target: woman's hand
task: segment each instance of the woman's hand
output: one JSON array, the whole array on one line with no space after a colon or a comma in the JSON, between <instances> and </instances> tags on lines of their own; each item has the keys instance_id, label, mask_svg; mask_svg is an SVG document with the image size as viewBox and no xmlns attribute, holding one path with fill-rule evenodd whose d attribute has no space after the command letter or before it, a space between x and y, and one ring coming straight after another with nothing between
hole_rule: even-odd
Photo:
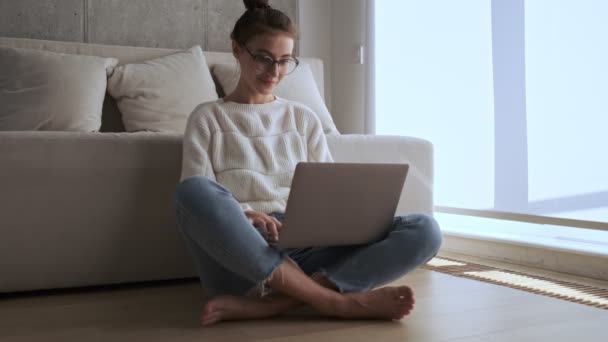
<instances>
[{"instance_id":1,"label":"woman's hand","mask_svg":"<svg viewBox=\"0 0 608 342\"><path fill-rule=\"evenodd\" d=\"M255 211L248 210L244 212L250 222L262 235L269 243L276 243L278 240L280 230L282 226L281 222L275 218L264 213Z\"/></svg>"}]
</instances>

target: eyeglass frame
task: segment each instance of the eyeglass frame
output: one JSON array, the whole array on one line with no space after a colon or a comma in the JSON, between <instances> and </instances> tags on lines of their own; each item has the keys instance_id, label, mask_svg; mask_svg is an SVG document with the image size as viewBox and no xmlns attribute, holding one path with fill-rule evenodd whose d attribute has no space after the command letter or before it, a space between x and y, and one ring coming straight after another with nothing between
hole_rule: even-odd
<instances>
[{"instance_id":1,"label":"eyeglass frame","mask_svg":"<svg viewBox=\"0 0 608 342\"><path fill-rule=\"evenodd\" d=\"M277 65L280 75L280 66L281 60L273 59L270 55L266 54L253 54L244 43L239 44L245 49L255 62L256 61L256 57L261 56L265 58L271 59L273 62L271 67L271 65L267 65L265 70L259 73L262 73L267 71L272 67L274 67L274 65ZM300 63L300 61L294 56L290 56L290 58L294 60L296 64L294 68L291 72L282 74L283 75L288 75L292 73L296 70Z\"/></svg>"}]
</instances>

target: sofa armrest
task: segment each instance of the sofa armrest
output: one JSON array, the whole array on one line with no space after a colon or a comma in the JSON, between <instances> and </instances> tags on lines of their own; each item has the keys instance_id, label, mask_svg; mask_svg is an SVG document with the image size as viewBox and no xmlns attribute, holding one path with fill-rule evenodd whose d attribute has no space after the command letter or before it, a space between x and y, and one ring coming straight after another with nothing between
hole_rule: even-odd
<instances>
[{"instance_id":1,"label":"sofa armrest","mask_svg":"<svg viewBox=\"0 0 608 342\"><path fill-rule=\"evenodd\" d=\"M432 214L433 208L433 146L429 141L411 137L348 134L344 135L327 136L328 144L335 162L396 163L409 163L410 167L397 209L397 215L409 213L423 213Z\"/></svg>"}]
</instances>

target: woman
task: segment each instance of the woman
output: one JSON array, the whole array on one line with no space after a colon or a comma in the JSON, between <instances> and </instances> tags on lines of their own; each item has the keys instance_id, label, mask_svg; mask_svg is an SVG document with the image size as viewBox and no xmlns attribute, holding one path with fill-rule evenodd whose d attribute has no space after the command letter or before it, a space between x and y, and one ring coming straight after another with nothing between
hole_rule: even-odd
<instances>
[{"instance_id":1,"label":"woman","mask_svg":"<svg viewBox=\"0 0 608 342\"><path fill-rule=\"evenodd\" d=\"M280 238L281 223L295 166L300 161L333 162L319 119L310 109L300 104L276 97L273 92L279 82L297 67L298 61L292 54L297 32L294 25L284 13L270 7L267 1L245 0L246 11L237 22L231 35L233 53L241 68L241 75L236 89L222 99L199 105L189 117L184 137L182 175L174 196L178 225L198 268L202 286L210 298L201 309L201 324L205 326L224 320L250 319L274 316L303 304L308 304L323 314L345 318L367 318L400 319L412 310L414 302L412 290L407 286L373 288L397 279L435 256L441 243L441 234L435 221L427 215L411 215L395 218L392 229L382 241L370 245L317 248L282 249L271 244ZM265 295L268 287L273 292Z\"/></svg>"}]
</instances>

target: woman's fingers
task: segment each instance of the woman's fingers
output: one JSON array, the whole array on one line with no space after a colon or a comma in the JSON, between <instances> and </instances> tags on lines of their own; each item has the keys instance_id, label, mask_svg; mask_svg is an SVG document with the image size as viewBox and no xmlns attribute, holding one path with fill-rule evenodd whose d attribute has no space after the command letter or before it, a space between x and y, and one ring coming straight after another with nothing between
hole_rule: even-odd
<instances>
[{"instance_id":1,"label":"woman's fingers","mask_svg":"<svg viewBox=\"0 0 608 342\"><path fill-rule=\"evenodd\" d=\"M267 224L268 239L273 241L277 241L278 239L278 228L276 224L274 222L270 221L268 225Z\"/></svg>"},{"instance_id":2,"label":"woman's fingers","mask_svg":"<svg viewBox=\"0 0 608 342\"><path fill-rule=\"evenodd\" d=\"M254 219L253 217L253 224L258 230L264 234L268 233L267 232L267 227L266 222L263 218L259 217L255 217Z\"/></svg>"},{"instance_id":3,"label":"woman's fingers","mask_svg":"<svg viewBox=\"0 0 608 342\"><path fill-rule=\"evenodd\" d=\"M274 217L270 216L270 217L273 221L277 227L277 229L279 232L282 227L282 223L279 220Z\"/></svg>"},{"instance_id":4,"label":"woman's fingers","mask_svg":"<svg viewBox=\"0 0 608 342\"><path fill-rule=\"evenodd\" d=\"M273 217L259 212L259 215L252 216L249 219L252 225L269 241L278 241L279 233L280 229L282 225L280 221Z\"/></svg>"},{"instance_id":5,"label":"woman's fingers","mask_svg":"<svg viewBox=\"0 0 608 342\"><path fill-rule=\"evenodd\" d=\"M279 224L280 224L274 217L267 215L265 215L267 234L267 239L270 241L277 241L278 239Z\"/></svg>"}]
</instances>

